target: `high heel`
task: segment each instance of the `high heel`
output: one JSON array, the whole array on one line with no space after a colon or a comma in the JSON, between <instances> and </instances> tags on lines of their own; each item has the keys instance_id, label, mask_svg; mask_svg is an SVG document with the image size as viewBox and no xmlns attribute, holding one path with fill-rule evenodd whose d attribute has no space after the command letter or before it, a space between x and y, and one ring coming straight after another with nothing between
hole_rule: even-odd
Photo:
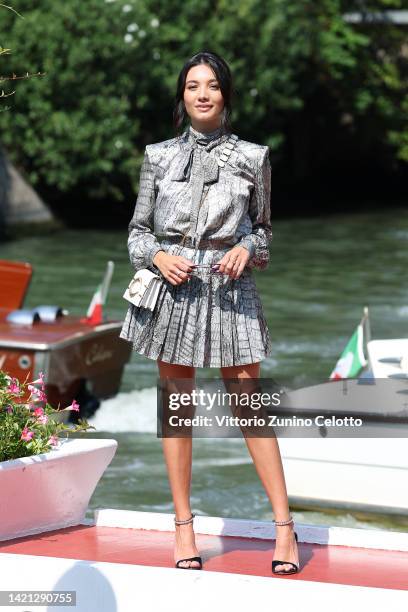
<instances>
[{"instance_id":1,"label":"high heel","mask_svg":"<svg viewBox=\"0 0 408 612\"><path fill-rule=\"evenodd\" d=\"M202 560L200 556L196 556L189 558L181 559L176 562L175 567L179 569L198 570L202 570ZM175 525L182 525L192 523L194 519L195 515L193 512L190 518L191 519L183 520L176 520L176 518L174 518ZM199 567L190 566L184 567L180 566L179 564L186 561L196 561L200 563Z\"/></svg>"},{"instance_id":2,"label":"high heel","mask_svg":"<svg viewBox=\"0 0 408 612\"><path fill-rule=\"evenodd\" d=\"M299 564L287 561L274 560L272 563L272 573L279 575L287 575L297 573L299 570ZM285 521L274 521L275 525L287 525L293 523L293 519L292 516L289 520ZM276 570L277 565L283 565L285 564L292 565L292 568L288 570L280 569L282 570ZM296 542L298 541L298 537L296 532L294 532Z\"/></svg>"}]
</instances>

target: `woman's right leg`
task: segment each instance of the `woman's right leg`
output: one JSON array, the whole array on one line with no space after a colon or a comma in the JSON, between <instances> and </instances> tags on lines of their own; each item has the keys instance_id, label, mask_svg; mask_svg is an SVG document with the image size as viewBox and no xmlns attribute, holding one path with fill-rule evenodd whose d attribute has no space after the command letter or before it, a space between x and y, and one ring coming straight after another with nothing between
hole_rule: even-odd
<instances>
[{"instance_id":1,"label":"woman's right leg","mask_svg":"<svg viewBox=\"0 0 408 612\"><path fill-rule=\"evenodd\" d=\"M190 496L192 465L192 437L163 437L162 442L174 507L177 520L184 520L191 517ZM175 525L176 541L174 558L175 562L180 559L198 556L192 523L185 525ZM190 379L193 385L195 377L195 368L168 363L157 360L160 379ZM196 561L188 561L180 564L181 567L198 567L201 565Z\"/></svg>"}]
</instances>

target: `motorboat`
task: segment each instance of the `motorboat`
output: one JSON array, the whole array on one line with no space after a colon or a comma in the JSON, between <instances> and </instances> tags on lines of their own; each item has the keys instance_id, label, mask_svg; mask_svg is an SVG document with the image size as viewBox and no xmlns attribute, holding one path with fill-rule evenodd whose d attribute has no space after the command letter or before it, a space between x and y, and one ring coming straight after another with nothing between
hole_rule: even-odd
<instances>
[{"instance_id":1,"label":"motorboat","mask_svg":"<svg viewBox=\"0 0 408 612\"><path fill-rule=\"evenodd\" d=\"M311 509L340 510L368 514L396 515L405 520L408 515L408 453L407 449L408 427L408 338L386 339L371 339L368 307L364 307L363 317L332 373L331 379L300 389L289 389L284 408L299 417L311 418L312 427L287 428L279 442L291 504ZM332 418L362 419L363 427L359 427L331 427ZM318 414L327 419L327 423L313 420Z\"/></svg>"},{"instance_id":2,"label":"motorboat","mask_svg":"<svg viewBox=\"0 0 408 612\"><path fill-rule=\"evenodd\" d=\"M133 612L137 602L145 602L149 609L173 612L192 607L198 612L216 609L228 602L234 610L245 611L253 606L262 608L268 600L281 605L287 601L289 608L317 612L325 610L329 604L335 611L366 609L375 612L406 609L408 598L408 534L382 530L335 527L328 524L318 526L296 522L300 563L300 572L288 576L272 575L271 566L275 544L275 533L272 522L215 516L195 516L196 543L203 561L203 569L198 571L176 569L173 562L174 530L173 514L102 508L94 511L93 517L70 527L4 541L0 545L0 571L8 596L28 610L33 596L42 597L37 603L39 612L57 609L51 602L70 601L78 612Z\"/></svg>"},{"instance_id":3,"label":"motorboat","mask_svg":"<svg viewBox=\"0 0 408 612\"><path fill-rule=\"evenodd\" d=\"M33 273L32 264L25 262L0 260L0 369L22 382L37 379L40 372L44 374L48 402L55 408L69 406L74 398L80 405L79 413L69 413L72 420L92 415L99 406L101 400L116 395L119 390L124 368L131 355L131 346L118 337L123 321L103 319L102 308L105 301L113 271L113 262L108 262L103 281L94 295L86 316L82 317L71 314L63 305L42 304L32 308L24 308L24 302Z\"/></svg>"}]
</instances>

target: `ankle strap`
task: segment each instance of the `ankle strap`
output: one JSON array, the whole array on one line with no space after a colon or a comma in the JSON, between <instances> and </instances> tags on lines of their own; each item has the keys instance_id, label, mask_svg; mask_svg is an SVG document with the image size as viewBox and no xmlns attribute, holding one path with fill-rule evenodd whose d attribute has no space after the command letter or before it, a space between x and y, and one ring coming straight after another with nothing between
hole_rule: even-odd
<instances>
[{"instance_id":1,"label":"ankle strap","mask_svg":"<svg viewBox=\"0 0 408 612\"><path fill-rule=\"evenodd\" d=\"M174 517L174 521L176 525L188 524L193 522L193 520L196 515L193 513L192 513L190 518L186 520L176 520L176 517Z\"/></svg>"},{"instance_id":2,"label":"ankle strap","mask_svg":"<svg viewBox=\"0 0 408 612\"><path fill-rule=\"evenodd\" d=\"M279 525L287 525L293 523L293 517L291 516L289 517L291 518L286 521L275 521L277 520L272 521L276 524L275 525L281 526Z\"/></svg>"}]
</instances>

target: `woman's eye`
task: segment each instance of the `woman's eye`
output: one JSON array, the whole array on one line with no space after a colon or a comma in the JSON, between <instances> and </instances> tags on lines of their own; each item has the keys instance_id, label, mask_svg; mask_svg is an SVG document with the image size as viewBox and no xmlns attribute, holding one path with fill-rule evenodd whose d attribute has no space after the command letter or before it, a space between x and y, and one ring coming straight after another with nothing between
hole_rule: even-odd
<instances>
[{"instance_id":1,"label":"woman's eye","mask_svg":"<svg viewBox=\"0 0 408 612\"><path fill-rule=\"evenodd\" d=\"M211 87L211 89L219 89L219 86L217 85L213 85L209 87ZM196 89L196 86L189 86L188 89L191 90Z\"/></svg>"}]
</instances>

